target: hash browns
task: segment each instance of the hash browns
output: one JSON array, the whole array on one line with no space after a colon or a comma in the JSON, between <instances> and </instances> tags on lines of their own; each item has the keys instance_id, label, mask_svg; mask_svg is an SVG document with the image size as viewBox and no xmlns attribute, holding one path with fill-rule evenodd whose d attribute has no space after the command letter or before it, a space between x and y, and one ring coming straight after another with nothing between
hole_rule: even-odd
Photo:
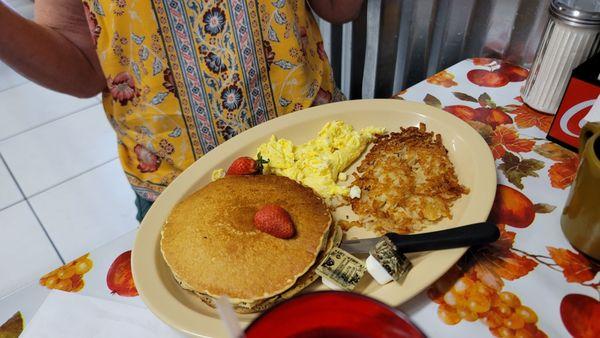
<instances>
[{"instance_id":1,"label":"hash browns","mask_svg":"<svg viewBox=\"0 0 600 338\"><path fill-rule=\"evenodd\" d=\"M393 232L400 233L408 233L421 229L424 225L434 223L445 217L452 218L450 208L454 202L469 190L460 184L446 150L442 143L441 135L426 131L426 125L421 123L419 127L401 128L400 132L395 132L377 137L371 149L353 175L355 179L353 183L361 189L361 197L349 200L353 210L358 216L362 225L379 233Z\"/></svg>"}]
</instances>

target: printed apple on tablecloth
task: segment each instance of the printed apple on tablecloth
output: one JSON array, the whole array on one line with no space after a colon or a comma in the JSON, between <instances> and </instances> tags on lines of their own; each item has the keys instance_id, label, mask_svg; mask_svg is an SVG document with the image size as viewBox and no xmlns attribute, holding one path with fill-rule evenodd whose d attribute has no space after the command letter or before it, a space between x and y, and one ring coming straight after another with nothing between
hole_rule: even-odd
<instances>
[{"instance_id":1,"label":"printed apple on tablecloth","mask_svg":"<svg viewBox=\"0 0 600 338\"><path fill-rule=\"evenodd\" d=\"M133 297L138 296L138 292L135 286L131 270L131 250L121 253L115 260L114 260L109 269L107 275L106 280L108 288L113 292L110 293L125 297Z\"/></svg>"}]
</instances>

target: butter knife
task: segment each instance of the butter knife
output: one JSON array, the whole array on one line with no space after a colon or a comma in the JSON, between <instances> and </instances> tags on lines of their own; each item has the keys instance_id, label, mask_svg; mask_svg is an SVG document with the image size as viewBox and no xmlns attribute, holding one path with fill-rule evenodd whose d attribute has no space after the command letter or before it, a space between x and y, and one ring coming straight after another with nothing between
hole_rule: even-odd
<instances>
[{"instance_id":1,"label":"butter knife","mask_svg":"<svg viewBox=\"0 0 600 338\"><path fill-rule=\"evenodd\" d=\"M455 248L486 244L497 240L500 234L496 225L489 222L483 222L432 232L407 235L402 235L394 233L388 233L383 236L388 237L395 246L397 251L401 253L417 252ZM383 238L376 236L375 238L351 240L346 240L341 243L340 248L350 253L368 253L373 246Z\"/></svg>"}]
</instances>

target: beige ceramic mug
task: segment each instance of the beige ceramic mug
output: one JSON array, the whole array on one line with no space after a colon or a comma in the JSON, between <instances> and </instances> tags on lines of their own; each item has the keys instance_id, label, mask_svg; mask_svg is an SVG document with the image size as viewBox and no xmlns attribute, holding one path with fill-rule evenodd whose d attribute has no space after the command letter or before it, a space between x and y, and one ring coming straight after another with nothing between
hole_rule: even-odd
<instances>
[{"instance_id":1,"label":"beige ceramic mug","mask_svg":"<svg viewBox=\"0 0 600 338\"><path fill-rule=\"evenodd\" d=\"M600 260L600 121L586 124L581 130L579 151L580 163L577 174L561 217L561 226L565 235L574 247L596 260Z\"/></svg>"}]
</instances>

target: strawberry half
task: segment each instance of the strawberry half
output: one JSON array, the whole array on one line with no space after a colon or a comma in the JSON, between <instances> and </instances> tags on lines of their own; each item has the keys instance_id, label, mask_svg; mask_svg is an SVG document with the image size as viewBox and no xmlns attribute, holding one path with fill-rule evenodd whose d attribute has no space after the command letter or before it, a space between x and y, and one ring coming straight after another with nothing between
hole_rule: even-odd
<instances>
[{"instance_id":1,"label":"strawberry half","mask_svg":"<svg viewBox=\"0 0 600 338\"><path fill-rule=\"evenodd\" d=\"M291 217L287 211L279 205L273 204L266 204L254 214L254 224L257 229L278 238L285 239L293 237L295 233L295 229Z\"/></svg>"},{"instance_id":2,"label":"strawberry half","mask_svg":"<svg viewBox=\"0 0 600 338\"><path fill-rule=\"evenodd\" d=\"M255 160L249 157L240 157L234 160L230 166L227 170L226 175L254 175L257 171L257 164Z\"/></svg>"},{"instance_id":3,"label":"strawberry half","mask_svg":"<svg viewBox=\"0 0 600 338\"><path fill-rule=\"evenodd\" d=\"M249 157L240 157L233 161L229 168L227 170L226 175L247 175L262 174L262 165L269 161L263 160L259 152L257 161Z\"/></svg>"}]
</instances>

